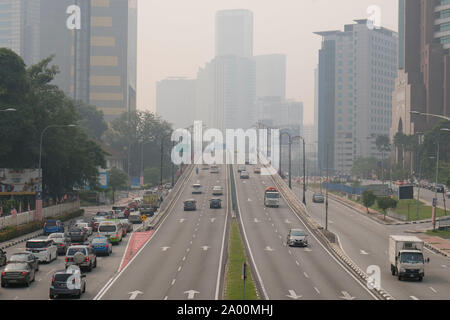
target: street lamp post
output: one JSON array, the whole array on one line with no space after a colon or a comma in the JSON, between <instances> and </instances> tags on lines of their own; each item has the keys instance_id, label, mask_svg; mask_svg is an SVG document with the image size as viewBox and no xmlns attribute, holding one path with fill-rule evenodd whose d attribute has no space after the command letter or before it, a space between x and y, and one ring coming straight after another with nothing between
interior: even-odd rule
<instances>
[{"instance_id":1,"label":"street lamp post","mask_svg":"<svg viewBox=\"0 0 450 320\"><path fill-rule=\"evenodd\" d=\"M436 166L435 187L435 195L433 201L433 210L432 214L433 230L434 232L436 229L436 225L437 205L437 186L438 182L439 162L440 142L440 133L445 131L450 133L450 129L445 128L441 128L438 132L437 148L436 159Z\"/></svg>"},{"instance_id":2,"label":"street lamp post","mask_svg":"<svg viewBox=\"0 0 450 320\"><path fill-rule=\"evenodd\" d=\"M328 184L329 176L328 178L329 172L328 173L329 163L329 158L328 160L329 152L329 144L327 141L326 148L326 190L325 211L326 209L325 216L325 220L326 218L325 225L325 230L328 230Z\"/></svg>"}]
</instances>

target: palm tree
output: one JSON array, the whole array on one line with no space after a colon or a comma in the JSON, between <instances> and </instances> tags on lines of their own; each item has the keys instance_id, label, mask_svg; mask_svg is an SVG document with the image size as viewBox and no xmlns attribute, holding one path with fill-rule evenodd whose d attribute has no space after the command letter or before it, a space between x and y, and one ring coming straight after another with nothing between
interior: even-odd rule
<instances>
[{"instance_id":1,"label":"palm tree","mask_svg":"<svg viewBox=\"0 0 450 320\"><path fill-rule=\"evenodd\" d=\"M388 136L386 135L378 135L376 138L376 146L378 151L382 153L382 165L381 169L382 183L384 183L384 168L383 170L384 154L385 152L389 152L391 148L390 140Z\"/></svg>"}]
</instances>

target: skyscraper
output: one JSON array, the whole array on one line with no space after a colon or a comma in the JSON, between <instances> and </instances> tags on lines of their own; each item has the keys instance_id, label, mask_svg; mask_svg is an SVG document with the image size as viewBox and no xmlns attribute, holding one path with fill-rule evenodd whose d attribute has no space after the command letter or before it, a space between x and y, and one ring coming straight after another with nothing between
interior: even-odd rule
<instances>
[{"instance_id":1,"label":"skyscraper","mask_svg":"<svg viewBox=\"0 0 450 320\"><path fill-rule=\"evenodd\" d=\"M414 111L450 116L450 3L446 0L399 0L399 37L398 76L395 82L395 90L393 95L392 126L390 134L392 140L397 133L411 135L431 129L439 119L428 117L411 115L409 111ZM394 150L394 158L396 163L402 163L407 166L412 162L409 153L404 154L399 150Z\"/></svg>"},{"instance_id":2,"label":"skyscraper","mask_svg":"<svg viewBox=\"0 0 450 320\"><path fill-rule=\"evenodd\" d=\"M254 56L256 75L256 98L273 97L279 97L283 100L285 99L286 75L286 56L282 54L271 54L265 55Z\"/></svg>"},{"instance_id":3,"label":"skyscraper","mask_svg":"<svg viewBox=\"0 0 450 320\"><path fill-rule=\"evenodd\" d=\"M345 25L344 31L337 31L317 32L323 39L322 48L319 53L319 85L318 120L319 162L322 170L327 168L326 157L326 149L328 144L328 167L341 174L350 174L354 160L359 156L381 158L375 144L376 137L380 135L388 135L391 126L392 96L396 74L397 58L397 33L384 28L376 29L367 28L367 20L355 20L355 24Z\"/></svg>"},{"instance_id":4,"label":"skyscraper","mask_svg":"<svg viewBox=\"0 0 450 320\"><path fill-rule=\"evenodd\" d=\"M224 10L216 12L216 56L234 55L248 58L253 56L253 13L248 10L236 9L238 10Z\"/></svg>"}]
</instances>

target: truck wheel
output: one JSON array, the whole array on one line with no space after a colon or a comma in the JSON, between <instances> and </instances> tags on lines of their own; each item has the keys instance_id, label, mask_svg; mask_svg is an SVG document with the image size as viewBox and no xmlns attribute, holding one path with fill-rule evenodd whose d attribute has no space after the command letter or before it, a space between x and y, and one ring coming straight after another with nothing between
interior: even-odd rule
<instances>
[{"instance_id":1,"label":"truck wheel","mask_svg":"<svg viewBox=\"0 0 450 320\"><path fill-rule=\"evenodd\" d=\"M402 281L402 277L399 275L398 276L398 280L401 281Z\"/></svg>"},{"instance_id":2,"label":"truck wheel","mask_svg":"<svg viewBox=\"0 0 450 320\"><path fill-rule=\"evenodd\" d=\"M394 277L396 273L396 272L394 267L391 265L391 273Z\"/></svg>"},{"instance_id":3,"label":"truck wheel","mask_svg":"<svg viewBox=\"0 0 450 320\"><path fill-rule=\"evenodd\" d=\"M54 298L55 300L55 295L51 294L49 294L49 298L53 300Z\"/></svg>"},{"instance_id":4,"label":"truck wheel","mask_svg":"<svg viewBox=\"0 0 450 320\"><path fill-rule=\"evenodd\" d=\"M424 277L419 277L418 280L420 282L422 282L423 278Z\"/></svg>"}]
</instances>

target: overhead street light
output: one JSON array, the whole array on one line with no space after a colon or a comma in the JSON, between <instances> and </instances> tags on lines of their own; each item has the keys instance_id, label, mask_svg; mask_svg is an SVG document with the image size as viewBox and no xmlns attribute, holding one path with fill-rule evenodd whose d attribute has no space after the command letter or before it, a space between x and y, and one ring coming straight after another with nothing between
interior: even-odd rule
<instances>
[{"instance_id":1,"label":"overhead street light","mask_svg":"<svg viewBox=\"0 0 450 320\"><path fill-rule=\"evenodd\" d=\"M432 114L428 113L424 113L416 111L410 111L410 114L415 115L429 116L434 117L440 118L445 120L450 121L450 117L442 115Z\"/></svg>"},{"instance_id":2,"label":"overhead street light","mask_svg":"<svg viewBox=\"0 0 450 320\"><path fill-rule=\"evenodd\" d=\"M13 108L10 108L6 109L0 110L0 112L13 112L17 111L17 110Z\"/></svg>"}]
</instances>

